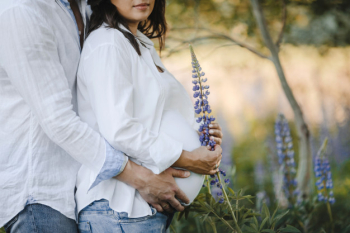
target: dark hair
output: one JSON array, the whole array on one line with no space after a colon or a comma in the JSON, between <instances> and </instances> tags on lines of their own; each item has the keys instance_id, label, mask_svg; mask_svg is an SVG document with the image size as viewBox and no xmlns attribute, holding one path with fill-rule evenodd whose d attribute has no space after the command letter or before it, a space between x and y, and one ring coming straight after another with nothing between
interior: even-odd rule
<instances>
[{"instance_id":1,"label":"dark hair","mask_svg":"<svg viewBox=\"0 0 350 233\"><path fill-rule=\"evenodd\" d=\"M97 29L105 22L110 28L118 29L129 41L139 55L141 55L140 49L138 44L133 34L120 28L118 24L122 24L125 28L129 29L129 28L125 19L118 11L116 6L112 4L110 0L88 0L88 4L91 6L92 14L90 19L90 23L87 36L93 31ZM151 39L154 38L158 38L159 42L160 52L164 46L165 39L165 35L167 28L167 24L165 18L165 0L155 0L154 9L146 21L140 22L137 29Z\"/></svg>"}]
</instances>

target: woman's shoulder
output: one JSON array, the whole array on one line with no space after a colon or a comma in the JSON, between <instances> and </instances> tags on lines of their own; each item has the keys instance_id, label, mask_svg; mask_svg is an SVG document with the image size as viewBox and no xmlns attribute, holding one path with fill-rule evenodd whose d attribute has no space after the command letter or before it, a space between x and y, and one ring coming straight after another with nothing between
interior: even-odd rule
<instances>
[{"instance_id":1,"label":"woman's shoulder","mask_svg":"<svg viewBox=\"0 0 350 233\"><path fill-rule=\"evenodd\" d=\"M85 41L84 46L83 52L86 56L92 52L100 47L114 47L122 52L122 53L127 52L128 41L127 40L124 36L119 30L102 25L102 26L90 33L90 34Z\"/></svg>"}]
</instances>

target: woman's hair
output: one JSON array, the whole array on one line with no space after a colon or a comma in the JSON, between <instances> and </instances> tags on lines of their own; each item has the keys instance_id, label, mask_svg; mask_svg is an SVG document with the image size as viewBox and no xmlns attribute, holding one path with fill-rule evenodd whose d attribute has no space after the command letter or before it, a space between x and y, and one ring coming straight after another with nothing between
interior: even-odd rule
<instances>
[{"instance_id":1,"label":"woman's hair","mask_svg":"<svg viewBox=\"0 0 350 233\"><path fill-rule=\"evenodd\" d=\"M138 44L133 34L120 28L119 24L123 25L125 28L129 29L127 22L123 16L119 13L116 6L110 2L112 0L88 0L88 4L91 6L92 14L90 18L90 25L88 31L88 35L93 31L97 29L105 22L110 28L118 29L129 41L139 55L141 55L140 49ZM151 39L154 38L158 38L159 42L160 52L164 46L165 39L165 35L167 28L165 17L165 0L155 0L154 9L146 21L140 22L137 29Z\"/></svg>"}]
</instances>

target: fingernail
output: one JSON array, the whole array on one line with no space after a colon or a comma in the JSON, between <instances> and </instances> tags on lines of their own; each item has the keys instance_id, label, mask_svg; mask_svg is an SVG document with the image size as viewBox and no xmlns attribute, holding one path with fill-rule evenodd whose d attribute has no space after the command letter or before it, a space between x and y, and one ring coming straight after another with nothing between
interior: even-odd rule
<instances>
[{"instance_id":1,"label":"fingernail","mask_svg":"<svg viewBox=\"0 0 350 233\"><path fill-rule=\"evenodd\" d=\"M211 124L209 124L210 129L212 127L214 126Z\"/></svg>"},{"instance_id":2,"label":"fingernail","mask_svg":"<svg viewBox=\"0 0 350 233\"><path fill-rule=\"evenodd\" d=\"M209 138L212 140L214 140L214 137L212 136Z\"/></svg>"},{"instance_id":3,"label":"fingernail","mask_svg":"<svg viewBox=\"0 0 350 233\"><path fill-rule=\"evenodd\" d=\"M213 130L209 130L209 132L211 135L214 131Z\"/></svg>"},{"instance_id":4,"label":"fingernail","mask_svg":"<svg viewBox=\"0 0 350 233\"><path fill-rule=\"evenodd\" d=\"M190 172L189 171L185 171L185 175L184 173L185 177L189 177L190 176Z\"/></svg>"}]
</instances>

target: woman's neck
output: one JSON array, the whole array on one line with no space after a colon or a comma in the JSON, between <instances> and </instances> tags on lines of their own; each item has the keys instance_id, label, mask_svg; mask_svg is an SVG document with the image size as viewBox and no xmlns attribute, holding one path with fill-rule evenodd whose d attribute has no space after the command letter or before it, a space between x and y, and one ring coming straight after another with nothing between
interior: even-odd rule
<instances>
[{"instance_id":1,"label":"woman's neck","mask_svg":"<svg viewBox=\"0 0 350 233\"><path fill-rule=\"evenodd\" d=\"M129 23L128 24L129 30L130 30L132 34L136 36L137 34L137 30L139 22L131 22Z\"/></svg>"}]
</instances>

